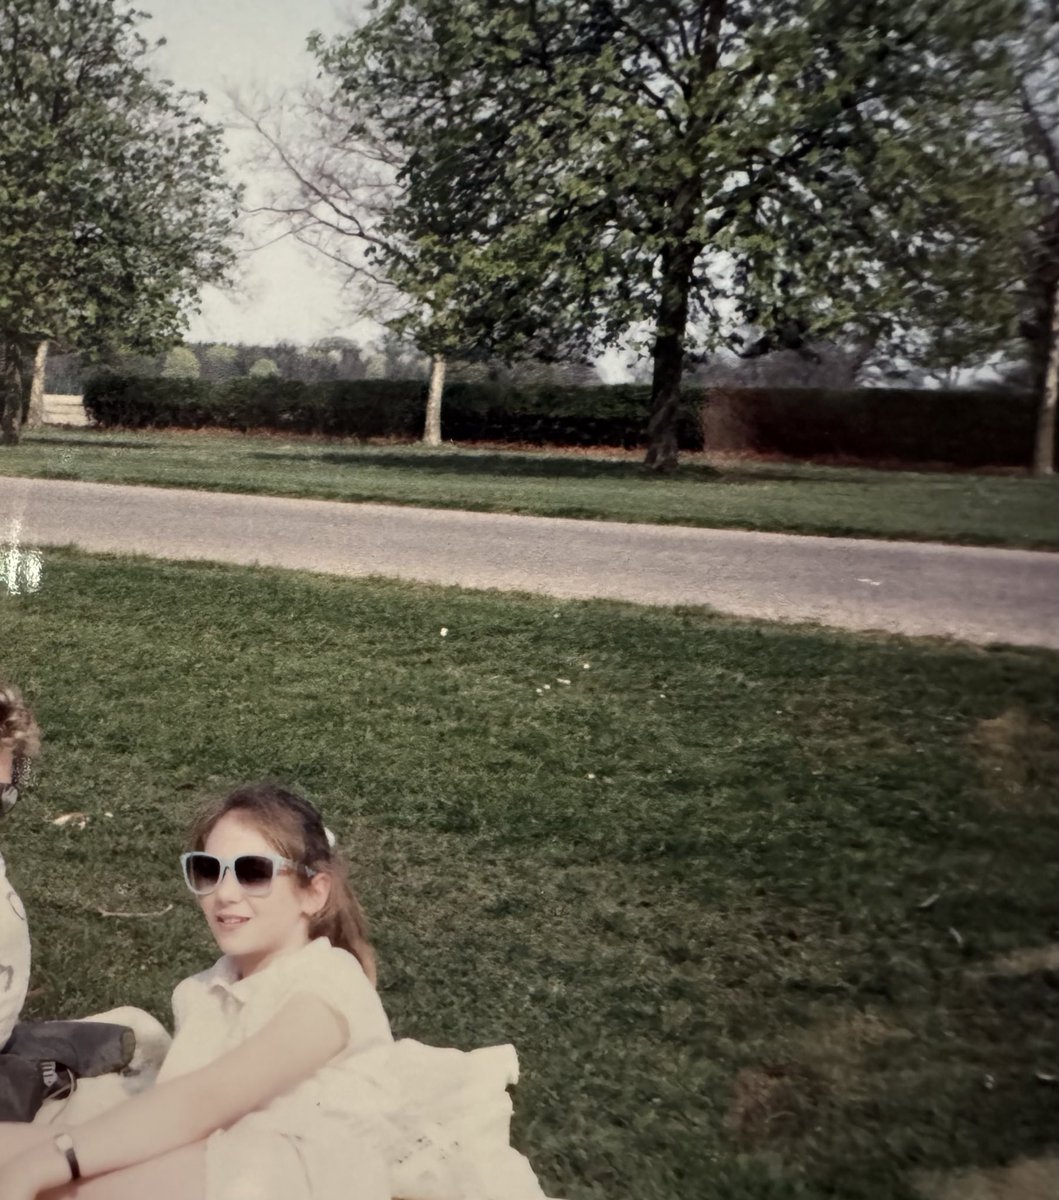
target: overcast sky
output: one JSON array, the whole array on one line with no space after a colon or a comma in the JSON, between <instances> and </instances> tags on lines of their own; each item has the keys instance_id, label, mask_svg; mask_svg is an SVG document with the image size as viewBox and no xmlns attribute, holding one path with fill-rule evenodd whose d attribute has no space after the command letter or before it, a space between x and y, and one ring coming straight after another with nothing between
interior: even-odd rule
<instances>
[{"instance_id":1,"label":"overcast sky","mask_svg":"<svg viewBox=\"0 0 1059 1200\"><path fill-rule=\"evenodd\" d=\"M168 41L156 56L157 67L180 87L204 91L209 98L206 114L213 122L229 124L233 116L226 98L227 90L272 93L312 75L313 61L305 49L305 38L315 29L330 35L348 27L364 7L360 0L143 0L142 7L152 14L143 31L151 40L163 37ZM211 287L204 291L201 315L192 319L188 340L272 343L283 339L305 344L327 334L347 334L366 341L378 327L354 324L332 273L288 239L246 256L239 291L229 295ZM234 177L243 178L240 160L245 154L247 138L229 132L230 170Z\"/></svg>"}]
</instances>

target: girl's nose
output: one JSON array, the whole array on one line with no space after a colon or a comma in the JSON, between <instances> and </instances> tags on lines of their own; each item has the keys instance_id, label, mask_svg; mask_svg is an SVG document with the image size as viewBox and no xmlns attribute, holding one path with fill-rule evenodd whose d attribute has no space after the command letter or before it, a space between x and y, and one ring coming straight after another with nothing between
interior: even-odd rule
<instances>
[{"instance_id":1,"label":"girl's nose","mask_svg":"<svg viewBox=\"0 0 1059 1200\"><path fill-rule=\"evenodd\" d=\"M234 873L230 867L224 866L221 877L216 890L218 895L224 898L239 900L242 896L242 891L235 878Z\"/></svg>"}]
</instances>

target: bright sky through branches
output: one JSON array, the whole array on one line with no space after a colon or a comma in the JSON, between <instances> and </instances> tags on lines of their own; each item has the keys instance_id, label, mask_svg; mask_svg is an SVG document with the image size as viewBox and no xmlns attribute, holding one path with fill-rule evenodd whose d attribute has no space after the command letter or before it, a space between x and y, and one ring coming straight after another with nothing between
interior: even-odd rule
<instances>
[{"instance_id":1,"label":"bright sky through branches","mask_svg":"<svg viewBox=\"0 0 1059 1200\"><path fill-rule=\"evenodd\" d=\"M206 115L211 121L229 126L235 119L225 93L233 89L247 97L293 87L313 74L313 62L304 45L313 29L330 35L348 27L363 6L359 0L147 0L142 6L153 15L143 29L150 40L167 39L156 59L157 67L180 87L204 91L208 97ZM353 319L337 281L326 265L287 239L245 257L240 288L234 293L205 288L201 315L192 319L188 339L269 344L282 340L304 343L335 333L367 341L376 335L379 327ZM234 178L246 180L243 162L250 145L248 136L229 130L230 169ZM260 241L268 236L259 230Z\"/></svg>"}]
</instances>

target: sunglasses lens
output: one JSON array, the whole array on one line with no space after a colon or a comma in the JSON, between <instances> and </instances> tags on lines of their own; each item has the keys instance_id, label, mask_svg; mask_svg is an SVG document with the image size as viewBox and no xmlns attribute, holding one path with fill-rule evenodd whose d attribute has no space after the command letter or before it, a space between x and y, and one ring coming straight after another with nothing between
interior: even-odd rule
<instances>
[{"instance_id":1,"label":"sunglasses lens","mask_svg":"<svg viewBox=\"0 0 1059 1200\"><path fill-rule=\"evenodd\" d=\"M272 860L264 856L250 855L242 855L235 860L235 874L237 883L249 894L264 894L268 892L272 882L274 867Z\"/></svg>"},{"instance_id":2,"label":"sunglasses lens","mask_svg":"<svg viewBox=\"0 0 1059 1200\"><path fill-rule=\"evenodd\" d=\"M220 875L220 862L215 856L203 853L195 853L188 856L186 863L186 874L188 885L194 892L202 894L211 891L217 886Z\"/></svg>"}]
</instances>

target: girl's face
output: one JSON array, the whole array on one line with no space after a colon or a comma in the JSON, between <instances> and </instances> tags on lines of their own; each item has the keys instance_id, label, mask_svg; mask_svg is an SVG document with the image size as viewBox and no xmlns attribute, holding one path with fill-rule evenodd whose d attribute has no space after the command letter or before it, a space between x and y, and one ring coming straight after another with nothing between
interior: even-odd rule
<instances>
[{"instance_id":1,"label":"girl's face","mask_svg":"<svg viewBox=\"0 0 1059 1200\"><path fill-rule=\"evenodd\" d=\"M226 871L216 890L198 899L218 947L234 961L242 977L261 969L277 955L300 948L309 941L309 921L326 903L331 880L324 874L316 875L306 884L304 877L289 873L275 875L268 896L248 898L230 872ZM275 855L279 852L254 823L237 813L228 813L219 820L208 836L204 849L208 853L230 858L243 854Z\"/></svg>"}]
</instances>

